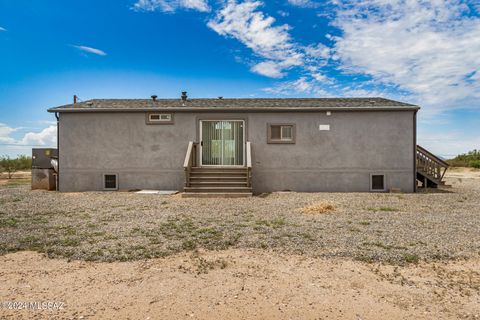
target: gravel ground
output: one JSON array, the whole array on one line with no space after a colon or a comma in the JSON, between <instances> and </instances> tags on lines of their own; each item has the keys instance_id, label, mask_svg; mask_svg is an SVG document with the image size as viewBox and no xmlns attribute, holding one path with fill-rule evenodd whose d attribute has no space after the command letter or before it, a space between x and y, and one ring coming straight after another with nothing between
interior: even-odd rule
<instances>
[{"instance_id":1,"label":"gravel ground","mask_svg":"<svg viewBox=\"0 0 480 320\"><path fill-rule=\"evenodd\" d=\"M411 262L480 257L480 171L462 170L450 170L446 180L453 188L410 194L340 193L276 193L245 199L184 199L179 196L141 195L128 192L107 192L61 193L29 190L28 185L0 186L0 254L22 250L32 250L46 253L51 257L101 261L121 261L160 257L201 248L212 250L258 248L269 249L282 253L304 254L313 257L345 257L371 262L375 261L402 264ZM314 206L320 207L324 213L315 213Z\"/></svg>"}]
</instances>

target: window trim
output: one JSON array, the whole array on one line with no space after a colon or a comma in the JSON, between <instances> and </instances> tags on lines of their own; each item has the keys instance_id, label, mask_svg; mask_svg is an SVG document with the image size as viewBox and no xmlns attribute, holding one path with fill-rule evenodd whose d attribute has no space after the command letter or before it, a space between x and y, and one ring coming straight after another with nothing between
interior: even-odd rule
<instances>
[{"instance_id":1,"label":"window trim","mask_svg":"<svg viewBox=\"0 0 480 320\"><path fill-rule=\"evenodd\" d=\"M382 173L371 173L370 176L370 191L373 192L383 192L387 191L386 180L386 174ZM383 176L383 189L373 189L373 176Z\"/></svg>"},{"instance_id":2,"label":"window trim","mask_svg":"<svg viewBox=\"0 0 480 320\"><path fill-rule=\"evenodd\" d=\"M119 189L119 185L118 174L116 173L104 173L102 174L103 180L102 178L103 186L103 190L108 191L115 191ZM116 184L115 188L107 188L106 185L106 176L111 176L115 176L115 180Z\"/></svg>"},{"instance_id":3,"label":"window trim","mask_svg":"<svg viewBox=\"0 0 480 320\"><path fill-rule=\"evenodd\" d=\"M296 142L296 124L294 123L268 123L267 126L267 143L270 144L295 144ZM290 140L272 139L272 126L288 126L292 127L292 139ZM280 134L282 134L282 128L280 128Z\"/></svg>"},{"instance_id":4,"label":"window trim","mask_svg":"<svg viewBox=\"0 0 480 320\"><path fill-rule=\"evenodd\" d=\"M146 113L146 124L162 125L163 124L174 124L174 114L169 112L150 112ZM162 114L163 115L168 115L170 116L170 120L152 120L151 117L153 115L159 115L161 119Z\"/></svg>"}]
</instances>

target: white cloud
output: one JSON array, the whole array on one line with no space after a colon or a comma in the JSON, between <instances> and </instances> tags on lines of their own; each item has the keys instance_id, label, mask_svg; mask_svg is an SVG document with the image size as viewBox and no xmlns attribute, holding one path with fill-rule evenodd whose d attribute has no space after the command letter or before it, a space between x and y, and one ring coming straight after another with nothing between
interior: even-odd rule
<instances>
[{"instance_id":1,"label":"white cloud","mask_svg":"<svg viewBox=\"0 0 480 320\"><path fill-rule=\"evenodd\" d=\"M308 70L309 66L313 65L325 64L330 55L330 49L322 44L307 46L300 45L294 41L289 33L290 26L286 24L280 25L275 25L276 20L272 17L265 14L259 10L263 3L259 1L247 1L239 3L233 0L229 0L222 9L218 11L215 17L208 22L208 26L220 35L233 38L239 41L247 47L252 50L255 55L264 60L252 66L250 71L269 77L276 78L280 78L286 75L286 71L297 66Z\"/></svg>"},{"instance_id":2,"label":"white cloud","mask_svg":"<svg viewBox=\"0 0 480 320\"><path fill-rule=\"evenodd\" d=\"M292 67L304 65L304 54L301 50L292 40L288 30L291 28L287 25L274 25L275 19L258 10L263 4L261 1L247 1L242 3L238 3L233 0L229 0L221 10L217 12L216 16L208 22L208 26L220 35L233 38L239 41L247 47L252 50L255 55L265 60L253 66L251 70L257 73L274 78L278 78L284 75L283 71Z\"/></svg>"},{"instance_id":3,"label":"white cloud","mask_svg":"<svg viewBox=\"0 0 480 320\"><path fill-rule=\"evenodd\" d=\"M480 83L475 75L480 69L480 18L463 15L466 8L463 2L455 0L438 1L434 0L417 1L411 0L368 0L363 2L351 1L344 1L337 13L335 25L342 30L342 36L332 38L336 43L334 49L344 71L372 76L377 83L391 84L411 93L413 98L419 103L440 109L445 106L458 103L470 99L480 99Z\"/></svg>"},{"instance_id":4,"label":"white cloud","mask_svg":"<svg viewBox=\"0 0 480 320\"><path fill-rule=\"evenodd\" d=\"M26 145L48 145L52 146L56 144L57 136L57 129L56 125L52 125L48 127L37 133L33 132L29 132L25 134L25 135L21 141L21 144Z\"/></svg>"},{"instance_id":5,"label":"white cloud","mask_svg":"<svg viewBox=\"0 0 480 320\"><path fill-rule=\"evenodd\" d=\"M202 12L209 12L210 8L207 1L203 0L140 0L132 6L134 10L143 11L154 11L159 10L163 12L167 12L172 13L181 8L194 10Z\"/></svg>"},{"instance_id":6,"label":"white cloud","mask_svg":"<svg viewBox=\"0 0 480 320\"><path fill-rule=\"evenodd\" d=\"M252 71L261 75L262 75L273 78L281 78L285 75L282 71L282 68L280 64L272 61L265 61L254 65L251 69Z\"/></svg>"},{"instance_id":7,"label":"white cloud","mask_svg":"<svg viewBox=\"0 0 480 320\"><path fill-rule=\"evenodd\" d=\"M304 47L305 53L309 56L313 58L322 59L328 59L331 55L331 48L328 47L320 43L317 44Z\"/></svg>"},{"instance_id":8,"label":"white cloud","mask_svg":"<svg viewBox=\"0 0 480 320\"><path fill-rule=\"evenodd\" d=\"M318 4L310 0L287 0L289 4L293 5L294 6L302 7L307 8L317 7L318 5Z\"/></svg>"},{"instance_id":9,"label":"white cloud","mask_svg":"<svg viewBox=\"0 0 480 320\"><path fill-rule=\"evenodd\" d=\"M478 149L480 145L480 136L476 135L468 135L463 132L455 131L448 132L430 131L424 131L420 125L419 127L418 140L418 144L425 147L430 151L437 155L447 158L452 158L460 154L466 153L474 149Z\"/></svg>"},{"instance_id":10,"label":"white cloud","mask_svg":"<svg viewBox=\"0 0 480 320\"><path fill-rule=\"evenodd\" d=\"M281 82L272 87L264 88L263 91L272 94L290 95L294 95L299 93L306 94L311 94L315 93L315 95L320 96L324 96L329 95L321 89L315 82L310 79L306 77L300 77L299 79L288 81Z\"/></svg>"},{"instance_id":11,"label":"white cloud","mask_svg":"<svg viewBox=\"0 0 480 320\"><path fill-rule=\"evenodd\" d=\"M0 143L7 144L11 144L15 143L15 139L9 136L14 132L18 130L17 129L7 126L6 124L0 123Z\"/></svg>"},{"instance_id":12,"label":"white cloud","mask_svg":"<svg viewBox=\"0 0 480 320\"><path fill-rule=\"evenodd\" d=\"M44 129L39 132L28 132L24 134L22 138L18 139L12 137L12 133L18 132L25 128L12 128L5 124L0 123L0 145L29 146L52 146L56 145L57 135L57 129L56 125L51 125Z\"/></svg>"},{"instance_id":13,"label":"white cloud","mask_svg":"<svg viewBox=\"0 0 480 320\"><path fill-rule=\"evenodd\" d=\"M4 29L6 28L0 27L0 32L2 32L3 30L3 32L8 30Z\"/></svg>"},{"instance_id":14,"label":"white cloud","mask_svg":"<svg viewBox=\"0 0 480 320\"><path fill-rule=\"evenodd\" d=\"M293 47L289 33L288 34L289 26L287 25L273 26L275 19L269 16L265 16L262 12L256 10L263 4L258 1L248 1L237 4L236 1L230 0L223 9L218 12L215 18L208 22L208 26L220 35L227 36L237 39L260 56L270 59L283 59L289 54Z\"/></svg>"},{"instance_id":15,"label":"white cloud","mask_svg":"<svg viewBox=\"0 0 480 320\"><path fill-rule=\"evenodd\" d=\"M79 50L84 52L93 54L101 56L106 56L107 54L103 51L99 49L94 48L86 46L78 45L74 45L72 46L76 48Z\"/></svg>"}]
</instances>

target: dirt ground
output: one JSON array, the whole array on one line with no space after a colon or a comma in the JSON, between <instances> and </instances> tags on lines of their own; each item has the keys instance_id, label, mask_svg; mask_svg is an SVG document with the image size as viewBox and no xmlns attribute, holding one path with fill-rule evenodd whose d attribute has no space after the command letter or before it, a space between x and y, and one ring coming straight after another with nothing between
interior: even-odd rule
<instances>
[{"instance_id":1,"label":"dirt ground","mask_svg":"<svg viewBox=\"0 0 480 320\"><path fill-rule=\"evenodd\" d=\"M31 172L29 171L20 171L12 173L11 179L8 179L8 174L5 172L0 172L0 187L4 187L5 186L10 187L14 187L22 185L29 185L31 182Z\"/></svg>"},{"instance_id":2,"label":"dirt ground","mask_svg":"<svg viewBox=\"0 0 480 320\"><path fill-rule=\"evenodd\" d=\"M318 223L324 233L337 231L336 240L340 241L350 229L338 229L338 223L348 225L350 220L358 226L359 230L350 232L366 237L371 235L370 227L385 230L381 235L382 244L370 245L372 257L393 255L392 251L405 252L403 248L384 245L388 239L385 234L397 229L403 232L415 231L415 226L396 222L414 219L416 211L428 235L418 247L410 248L408 252L417 252L420 259L404 264L388 263L389 260L357 260L355 256L315 255L310 253L315 247L307 242L297 243L310 249L299 255L289 250L287 244L278 244L265 238L268 246L256 247L248 243L239 242L222 250L185 249L162 258L142 259L132 255L133 261L119 262L93 262L62 258L50 259L47 254L19 249L0 256L0 319L41 319L45 318L74 319L405 319L480 319L480 253L477 241L478 234L472 233L472 225L476 225L478 233L480 171L464 169L453 169L448 174L447 182L452 185L449 193L436 193L429 195L378 195L371 199L371 194L328 194L298 195L294 207L325 199L339 207L338 212L310 217L305 222ZM3 191L2 209L7 217L0 231L5 235L10 233L45 230L58 232L59 228L47 228L51 223L38 224L38 229L28 229L21 215L25 189L14 187ZM302 220L285 211L285 223L274 225L258 224L256 216L252 221L262 236L304 226ZM266 214L268 208L293 199L294 195L282 195L254 200L260 214ZM446 247L451 256L444 259L426 253L437 248ZM442 212L432 199L437 197L451 203L451 210ZM463 237L452 237L442 242L437 232L444 236L449 232L466 231ZM168 200L169 210L177 210L175 206L187 206L189 202ZM468 235L472 243L464 253L460 248ZM323 250L340 245L328 240ZM42 212L42 203L35 198L37 211ZM356 215L360 222L368 218L371 224L356 224ZM61 220L61 226L65 227L71 220ZM128 241L137 241L137 231ZM363 209L353 212L360 202ZM221 210L221 204L208 208ZM354 206L347 206L354 200L359 202ZM142 214L150 218L149 211L145 210ZM128 195L125 202L135 200ZM97 194L90 194L91 199L96 199ZM72 243L68 242L62 246L71 247ZM454 216L454 220L448 219L449 213ZM315 238L312 242L320 242L321 238ZM93 213L89 208L78 208ZM77 194L65 197L83 197ZM417 203L423 199L432 202ZM82 247L79 239L76 249ZM370 205L378 209L369 211ZM18 238L3 237L12 241ZM411 208L403 206L408 201Z\"/></svg>"},{"instance_id":3,"label":"dirt ground","mask_svg":"<svg viewBox=\"0 0 480 320\"><path fill-rule=\"evenodd\" d=\"M285 255L259 250L233 250L217 252L184 253L164 258L130 262L102 263L48 259L44 255L32 252L20 252L0 257L0 279L1 283L0 296L3 301L31 301L64 303L61 309L39 310L9 310L7 306L0 310L3 319L30 319L54 317L77 319L302 319L478 319L480 314L480 273L480 259L442 263L428 263L412 264L402 268L380 264L370 264L349 260L311 258L295 255Z\"/></svg>"}]
</instances>

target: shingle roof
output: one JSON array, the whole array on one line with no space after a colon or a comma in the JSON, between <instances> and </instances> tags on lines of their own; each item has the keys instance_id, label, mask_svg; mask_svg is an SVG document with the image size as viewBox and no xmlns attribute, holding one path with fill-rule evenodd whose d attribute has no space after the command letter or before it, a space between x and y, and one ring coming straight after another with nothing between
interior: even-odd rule
<instances>
[{"instance_id":1,"label":"shingle roof","mask_svg":"<svg viewBox=\"0 0 480 320\"><path fill-rule=\"evenodd\" d=\"M369 109L406 109L413 110L420 107L410 104L377 97L373 98L255 98L233 99L189 99L185 102L180 99L158 99L154 101L150 99L97 99L51 108L47 111L52 112L86 112L90 111L115 112L149 111L154 110L189 111L264 111L291 110L295 111L317 109Z\"/></svg>"}]
</instances>

